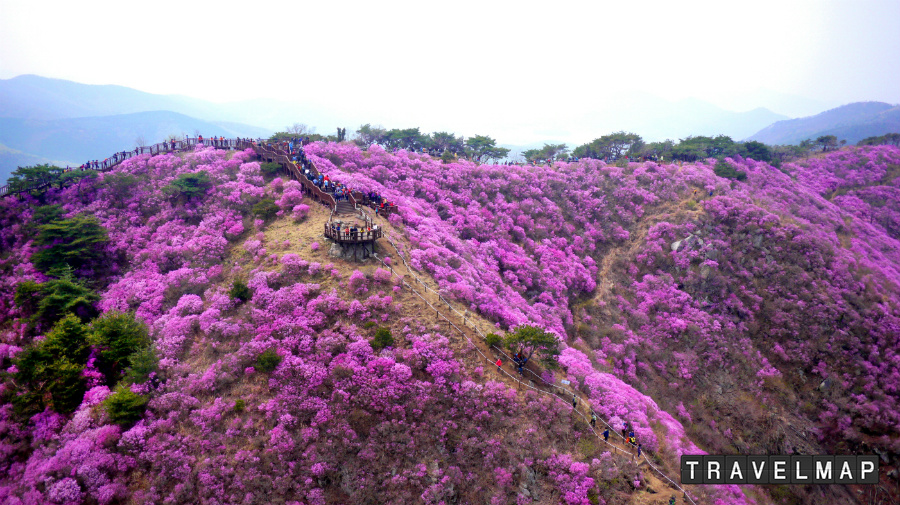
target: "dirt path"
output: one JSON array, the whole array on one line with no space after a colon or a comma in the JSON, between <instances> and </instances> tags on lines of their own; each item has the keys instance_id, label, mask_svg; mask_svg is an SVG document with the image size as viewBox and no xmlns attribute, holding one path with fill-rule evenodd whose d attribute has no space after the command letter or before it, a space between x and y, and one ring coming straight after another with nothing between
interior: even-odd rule
<instances>
[{"instance_id":1,"label":"dirt path","mask_svg":"<svg viewBox=\"0 0 900 505\"><path fill-rule=\"evenodd\" d=\"M501 381L520 392L528 388L555 396L570 406L572 395L578 397L578 413L587 424L591 412L584 412L584 406L589 405L587 397L580 392L549 385L536 377L533 371L521 380L515 377L516 372L509 357L494 348L489 348L475 329L484 334L496 330L492 324L476 314L469 313L468 309L459 303L440 296L436 282L427 274L411 271L402 259L394 244L387 239L379 239L378 248L391 258L391 269L393 273L401 276L415 294L411 294L417 307L437 317L439 322L445 321L448 336L457 341L464 347L475 348L475 360L466 359L467 364L480 364L493 379ZM609 442L602 441L601 433L606 427L599 418L594 433L603 446L622 459L637 460L638 468L642 471L643 481L639 490L631 495L630 504L667 505L671 496L676 496L678 503L690 503L676 486L662 478L650 465L643 454L639 460L634 453L633 447L623 440L620 433L611 428ZM493 364L499 356L504 361L503 372L499 372ZM668 476L673 480L677 481L677 476ZM385 222L386 229L391 226Z\"/></svg>"}]
</instances>

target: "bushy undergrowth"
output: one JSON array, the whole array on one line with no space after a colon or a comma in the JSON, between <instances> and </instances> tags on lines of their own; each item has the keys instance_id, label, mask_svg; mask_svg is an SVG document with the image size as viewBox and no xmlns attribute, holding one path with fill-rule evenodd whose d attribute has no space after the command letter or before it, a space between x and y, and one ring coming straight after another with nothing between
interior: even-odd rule
<instances>
[{"instance_id":1,"label":"bushy undergrowth","mask_svg":"<svg viewBox=\"0 0 900 505\"><path fill-rule=\"evenodd\" d=\"M712 449L789 451L796 447L848 450L864 445L900 453L900 440L889 436L900 422L900 354L900 290L897 195L900 151L892 147L848 149L776 168L746 159L663 165L648 163L612 166L593 160L536 167L497 167L464 163L446 163L403 151L392 155L373 145L366 153L350 145L319 143L308 150L331 178L356 187L374 187L401 208L395 223L404 225L412 247L408 252L412 265L430 272L446 292L507 328L530 322L553 330L570 344L559 360L592 396L596 409L613 416L618 408L597 369L607 370L660 400L669 410L681 406L683 421L711 423L726 410L736 421L705 432L700 441ZM775 437L761 421L772 404L781 406L779 423L815 426L817 438ZM611 265L605 277L597 278L602 262ZM796 404L807 404L806 412L797 412ZM642 435L655 440L648 425Z\"/></svg>"},{"instance_id":2,"label":"bushy undergrowth","mask_svg":"<svg viewBox=\"0 0 900 505\"><path fill-rule=\"evenodd\" d=\"M249 152L230 154L202 148L190 154L131 158L86 188L48 189L46 210L30 200L0 199L0 361L5 399L0 410L0 494L29 503L239 503L263 496L296 503L525 502L524 493L547 502L586 503L618 500L642 480L636 468L584 442L587 430L545 396L515 390L463 365L449 338L407 313L389 273L352 273L345 281L328 275L334 267L267 250L262 220L253 222L254 206L269 198L283 211L297 212L304 199L296 181L266 180ZM573 386L589 395L593 409L616 427L628 420L646 449L667 458L698 450L693 441L712 449L780 452L795 439L770 440L759 429L785 433L779 422L809 421L821 447L866 446L899 452L890 436L898 422L898 258L896 202L898 149L881 147L846 150L777 169L747 160L725 160L747 178L740 183L715 175L715 161L684 165L628 164L617 168L592 160L549 167L494 167L342 145L315 143L306 151L333 180L380 192L401 209L391 219L403 255L435 278L444 292L509 331L529 324L559 338L558 362ZM103 314L130 313L149 328L146 335L128 322L92 338L92 324L63 307L44 318L46 338L34 321L49 277L32 261L46 247L33 240L42 223L80 215L94 216L109 238L103 253L125 258L121 270L80 265L80 274L93 281L99 301L86 300ZM14 384L36 384L37 367L21 368L46 357L64 383L42 395L45 403L8 399ZM709 487L709 502L749 503L735 487ZM368 341L374 326L387 330L388 338ZM783 419L768 417L765 409L782 409Z\"/></svg>"}]
</instances>

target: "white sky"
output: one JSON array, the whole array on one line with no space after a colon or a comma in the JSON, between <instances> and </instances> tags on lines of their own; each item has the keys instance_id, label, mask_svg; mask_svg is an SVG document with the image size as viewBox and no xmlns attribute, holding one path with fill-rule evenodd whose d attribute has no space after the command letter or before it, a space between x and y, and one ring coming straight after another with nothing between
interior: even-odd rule
<instances>
[{"instance_id":1,"label":"white sky","mask_svg":"<svg viewBox=\"0 0 900 505\"><path fill-rule=\"evenodd\" d=\"M773 104L772 92L799 96L831 104L867 100L900 103L900 0L608 1L492 2L488 0L441 2L415 0L281 2L258 0L252 2L0 0L0 79L29 73L93 84L118 84L154 93L179 94L219 101L266 97L303 102L344 111L390 127L425 126L441 115L495 124L498 117L514 117L529 111L552 118L554 112L613 102L622 90L643 91L671 100L694 96L737 111Z\"/></svg>"}]
</instances>

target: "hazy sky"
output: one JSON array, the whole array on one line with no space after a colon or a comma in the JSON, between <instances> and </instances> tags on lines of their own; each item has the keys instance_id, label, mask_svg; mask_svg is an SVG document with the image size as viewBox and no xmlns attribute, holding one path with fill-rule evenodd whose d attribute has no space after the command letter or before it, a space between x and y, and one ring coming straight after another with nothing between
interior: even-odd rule
<instances>
[{"instance_id":1,"label":"hazy sky","mask_svg":"<svg viewBox=\"0 0 900 505\"><path fill-rule=\"evenodd\" d=\"M775 109L786 100L781 94L796 95L831 105L863 100L900 101L900 0L614 1L567 2L391 1L242 2L243 9L230 2L172 2L0 0L0 79L28 73L95 84L118 84L156 93L186 95L220 101L265 97L296 100L372 117L389 127L428 116L513 117L530 111L539 116L616 102L623 90L641 91L671 100L694 96L737 111L762 105Z\"/></svg>"}]
</instances>

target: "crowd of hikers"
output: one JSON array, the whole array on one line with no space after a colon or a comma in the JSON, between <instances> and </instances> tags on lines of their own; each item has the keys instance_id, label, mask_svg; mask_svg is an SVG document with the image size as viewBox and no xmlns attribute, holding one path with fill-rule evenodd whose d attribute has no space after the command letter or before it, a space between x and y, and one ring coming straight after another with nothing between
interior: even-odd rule
<instances>
[{"instance_id":1,"label":"crowd of hikers","mask_svg":"<svg viewBox=\"0 0 900 505\"><path fill-rule=\"evenodd\" d=\"M346 224L341 221L331 221L328 225L331 232L330 237L339 240L369 240L379 237L379 226L371 222L367 221L365 226L354 224L355 223Z\"/></svg>"}]
</instances>

